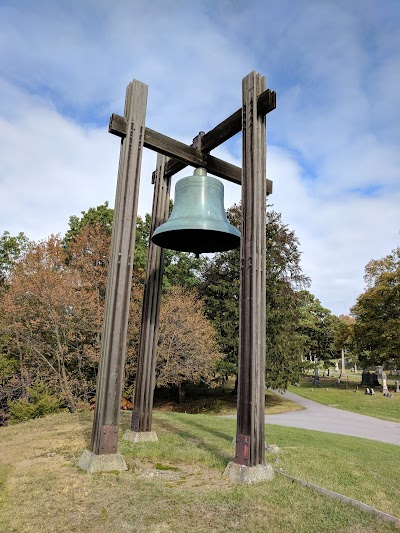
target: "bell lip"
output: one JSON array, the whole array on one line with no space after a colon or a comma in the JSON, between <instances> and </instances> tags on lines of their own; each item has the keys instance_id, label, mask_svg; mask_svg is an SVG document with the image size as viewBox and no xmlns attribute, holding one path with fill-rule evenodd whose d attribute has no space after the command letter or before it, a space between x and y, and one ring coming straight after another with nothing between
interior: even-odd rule
<instances>
[{"instance_id":1,"label":"bell lip","mask_svg":"<svg viewBox=\"0 0 400 533\"><path fill-rule=\"evenodd\" d=\"M191 229L175 229L158 233L154 232L151 239L154 244L163 248L184 252L191 252L196 254L207 253L214 253L232 250L240 247L240 233L215 230ZM219 235L216 239L216 235Z\"/></svg>"},{"instance_id":2,"label":"bell lip","mask_svg":"<svg viewBox=\"0 0 400 533\"><path fill-rule=\"evenodd\" d=\"M167 232L188 230L195 231L213 231L235 235L240 238L241 235L239 230L235 226L231 225L227 219L212 219L208 220L198 217L194 218L190 217L182 217L174 219L171 216L166 223L162 224L154 231L153 236L156 235Z\"/></svg>"}]
</instances>

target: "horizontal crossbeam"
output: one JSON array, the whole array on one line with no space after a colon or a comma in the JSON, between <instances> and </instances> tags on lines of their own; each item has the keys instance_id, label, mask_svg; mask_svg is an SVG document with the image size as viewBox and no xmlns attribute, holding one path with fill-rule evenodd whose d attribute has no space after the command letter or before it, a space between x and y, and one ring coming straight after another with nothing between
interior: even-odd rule
<instances>
[{"instance_id":1,"label":"horizontal crossbeam","mask_svg":"<svg viewBox=\"0 0 400 533\"><path fill-rule=\"evenodd\" d=\"M242 125L242 107L203 136L201 142L201 150L208 153L241 131ZM261 94L257 101L257 106L258 114L263 116L270 112L276 108L276 93L268 89ZM185 168L185 164L176 159L171 159L166 166L166 176L172 176L184 168Z\"/></svg>"},{"instance_id":2,"label":"horizontal crossbeam","mask_svg":"<svg viewBox=\"0 0 400 533\"><path fill-rule=\"evenodd\" d=\"M166 177L170 177L186 167L187 165L206 168L209 173L234 183L241 184L242 171L240 167L226 162L209 154L209 152L236 134L241 131L242 119L242 110L241 108L228 118L201 137L201 151L193 146L189 146L174 139L146 127L144 137L144 146L148 148L171 158L166 167L165 173ZM264 115L276 108L276 95L274 91L266 90L259 97L257 101L258 115ZM125 118L116 114L112 114L109 125L109 132L122 138L126 136L127 127ZM267 194L272 194L272 181L267 179Z\"/></svg>"}]
</instances>

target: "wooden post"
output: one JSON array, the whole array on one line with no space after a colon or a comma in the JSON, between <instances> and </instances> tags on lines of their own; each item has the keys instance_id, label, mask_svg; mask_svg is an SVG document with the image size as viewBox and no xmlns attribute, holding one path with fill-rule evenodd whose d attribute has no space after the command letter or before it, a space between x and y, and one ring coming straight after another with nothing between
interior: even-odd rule
<instances>
[{"instance_id":1,"label":"wooden post","mask_svg":"<svg viewBox=\"0 0 400 533\"><path fill-rule=\"evenodd\" d=\"M132 277L140 172L143 147L148 86L134 79L127 87L124 114L127 126L126 136L121 142L121 147L113 225L104 320L97 387L96 403L92 434L91 451L95 454L112 454L117 452L118 429L121 397L123 385L127 330Z\"/></svg>"},{"instance_id":2,"label":"wooden post","mask_svg":"<svg viewBox=\"0 0 400 533\"><path fill-rule=\"evenodd\" d=\"M240 286L240 325L237 426L235 463L247 466L264 465L265 383L266 331L266 274L265 269L266 251L266 139L265 116L257 114L257 98L265 88L265 78L253 71L243 79L243 92L242 123L243 139L241 257Z\"/></svg>"},{"instance_id":3,"label":"wooden post","mask_svg":"<svg viewBox=\"0 0 400 533\"><path fill-rule=\"evenodd\" d=\"M155 384L155 371L158 337L158 332L165 250L154 244L149 240L146 274L138 355L138 363L134 393L131 429L135 432L151 432L152 418L153 396ZM157 167L154 179L154 191L150 235L152 235L156 228L167 220L169 211L170 179L165 177L165 168L168 158L159 154L157 158Z\"/></svg>"}]
</instances>

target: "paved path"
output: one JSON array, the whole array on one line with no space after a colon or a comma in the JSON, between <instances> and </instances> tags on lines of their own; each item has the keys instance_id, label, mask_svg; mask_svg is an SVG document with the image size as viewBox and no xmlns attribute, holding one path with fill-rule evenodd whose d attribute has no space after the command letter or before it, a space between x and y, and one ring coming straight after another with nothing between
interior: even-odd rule
<instances>
[{"instance_id":1,"label":"paved path","mask_svg":"<svg viewBox=\"0 0 400 533\"><path fill-rule=\"evenodd\" d=\"M393 444L400 445L400 424L342 410L331 407L309 400L290 392L285 392L282 396L303 406L306 409L300 411L271 415L265 415L266 423L279 425L320 431L353 436L365 438Z\"/></svg>"}]
</instances>

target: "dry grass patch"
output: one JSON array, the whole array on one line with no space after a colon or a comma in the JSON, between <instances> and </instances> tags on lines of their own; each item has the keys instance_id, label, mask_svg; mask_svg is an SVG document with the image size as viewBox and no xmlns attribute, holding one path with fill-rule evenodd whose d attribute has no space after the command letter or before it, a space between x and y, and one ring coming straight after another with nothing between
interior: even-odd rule
<instances>
[{"instance_id":1,"label":"dry grass patch","mask_svg":"<svg viewBox=\"0 0 400 533\"><path fill-rule=\"evenodd\" d=\"M129 468L128 472L91 475L77 469L75 464L90 438L92 415L83 413L77 414L61 413L17 425L0 429L0 484L3 483L0 518L0 530L9 533L78 533L171 532L248 532L253 531L314 533L327 532L351 532L396 531L390 524L383 524L372 517L339 502L332 501L279 477L272 482L251 486L235 485L222 478L223 469L233 455L232 438L235 432L235 421L200 415L187 415L176 413L156 413L154 424L160 442L133 445L124 441L120 442L120 449L126 458ZM121 434L129 424L129 413L122 413Z\"/></svg>"},{"instance_id":2,"label":"dry grass patch","mask_svg":"<svg viewBox=\"0 0 400 533\"><path fill-rule=\"evenodd\" d=\"M159 411L189 413L190 414L204 414L224 416L225 415L235 415L237 411L237 396L232 394L229 390L225 392L210 389L206 391L200 389L201 394L195 394L195 389L192 389L190 395L188 394L184 403L180 404L174 401L161 401L155 405L155 410ZM269 415L301 410L304 408L299 405L270 391L266 391L265 414Z\"/></svg>"}]
</instances>

